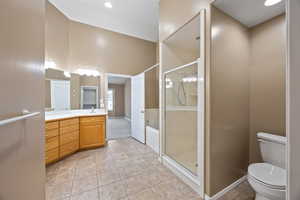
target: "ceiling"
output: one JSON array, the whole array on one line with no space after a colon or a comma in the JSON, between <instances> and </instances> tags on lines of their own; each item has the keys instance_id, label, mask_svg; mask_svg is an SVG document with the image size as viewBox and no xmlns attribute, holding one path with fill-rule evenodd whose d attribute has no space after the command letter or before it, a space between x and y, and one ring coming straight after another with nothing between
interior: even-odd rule
<instances>
[{"instance_id":1,"label":"ceiling","mask_svg":"<svg viewBox=\"0 0 300 200\"><path fill-rule=\"evenodd\" d=\"M159 0L49 0L52 4L62 12L70 19L79 22L121 33L131 36L155 42L158 41L158 31L159 9ZM106 1L111 1L113 8L108 8L103 5Z\"/></svg>"},{"instance_id":2,"label":"ceiling","mask_svg":"<svg viewBox=\"0 0 300 200\"><path fill-rule=\"evenodd\" d=\"M108 83L111 84L125 84L126 80L129 80L129 78L120 77L116 76L108 76Z\"/></svg>"},{"instance_id":3,"label":"ceiling","mask_svg":"<svg viewBox=\"0 0 300 200\"><path fill-rule=\"evenodd\" d=\"M265 0L215 0L213 4L218 8L243 24L248 27L252 27L268 20L285 12L285 1L283 0L282 2L272 6L268 7L264 6L264 4Z\"/></svg>"}]
</instances>

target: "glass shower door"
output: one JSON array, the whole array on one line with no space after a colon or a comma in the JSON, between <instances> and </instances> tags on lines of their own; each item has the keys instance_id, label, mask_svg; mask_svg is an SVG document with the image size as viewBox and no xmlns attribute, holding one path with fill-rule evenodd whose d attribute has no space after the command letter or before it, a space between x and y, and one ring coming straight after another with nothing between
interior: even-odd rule
<instances>
[{"instance_id":1,"label":"glass shower door","mask_svg":"<svg viewBox=\"0 0 300 200\"><path fill-rule=\"evenodd\" d=\"M198 152L197 143L197 106L198 98L197 94L198 82L198 63L196 62L189 65L175 69L165 73L165 139L165 154L182 166L194 174L197 174L197 150Z\"/></svg>"}]
</instances>

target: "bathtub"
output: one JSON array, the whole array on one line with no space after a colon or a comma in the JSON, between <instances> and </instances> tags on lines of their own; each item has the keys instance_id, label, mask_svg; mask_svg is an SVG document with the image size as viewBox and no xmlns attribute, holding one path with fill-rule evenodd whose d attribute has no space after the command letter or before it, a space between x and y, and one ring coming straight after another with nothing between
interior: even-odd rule
<instances>
[{"instance_id":1,"label":"bathtub","mask_svg":"<svg viewBox=\"0 0 300 200\"><path fill-rule=\"evenodd\" d=\"M146 145L150 147L157 153L159 153L159 130L149 126L146 126Z\"/></svg>"}]
</instances>

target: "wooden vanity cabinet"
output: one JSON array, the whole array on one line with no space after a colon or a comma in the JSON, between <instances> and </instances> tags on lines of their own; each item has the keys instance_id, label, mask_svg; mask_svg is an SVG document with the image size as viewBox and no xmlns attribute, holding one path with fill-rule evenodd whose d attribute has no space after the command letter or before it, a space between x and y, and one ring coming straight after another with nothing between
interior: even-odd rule
<instances>
[{"instance_id":1,"label":"wooden vanity cabinet","mask_svg":"<svg viewBox=\"0 0 300 200\"><path fill-rule=\"evenodd\" d=\"M72 119L60 120L60 158L62 158L75 152L79 150L79 118L70 118Z\"/></svg>"},{"instance_id":2,"label":"wooden vanity cabinet","mask_svg":"<svg viewBox=\"0 0 300 200\"><path fill-rule=\"evenodd\" d=\"M46 123L45 129L45 160L46 164L56 161L59 159L59 125L58 121L54 121L56 122L50 122Z\"/></svg>"},{"instance_id":3,"label":"wooden vanity cabinet","mask_svg":"<svg viewBox=\"0 0 300 200\"><path fill-rule=\"evenodd\" d=\"M98 117L81 117L80 120L80 149L82 149L98 147L105 145L105 118L104 116L100 116Z\"/></svg>"},{"instance_id":4,"label":"wooden vanity cabinet","mask_svg":"<svg viewBox=\"0 0 300 200\"><path fill-rule=\"evenodd\" d=\"M105 116L93 116L89 117L77 117L68 119L64 119L55 121L46 122L45 130L45 138L46 142L45 147L45 152L46 164L52 163L69 155L76 152L81 149L85 149L99 147L105 145L106 141L105 140Z\"/></svg>"}]
</instances>

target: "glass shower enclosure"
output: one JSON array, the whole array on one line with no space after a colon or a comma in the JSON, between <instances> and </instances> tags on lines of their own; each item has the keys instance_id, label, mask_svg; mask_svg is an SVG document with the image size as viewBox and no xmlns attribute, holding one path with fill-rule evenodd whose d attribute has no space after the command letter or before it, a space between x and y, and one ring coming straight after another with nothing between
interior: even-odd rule
<instances>
[{"instance_id":1,"label":"glass shower enclosure","mask_svg":"<svg viewBox=\"0 0 300 200\"><path fill-rule=\"evenodd\" d=\"M165 153L180 164L193 173L197 175L197 105L198 100L197 96L198 74L198 63L192 63L192 64L170 71L165 74L165 145Z\"/></svg>"},{"instance_id":2,"label":"glass shower enclosure","mask_svg":"<svg viewBox=\"0 0 300 200\"><path fill-rule=\"evenodd\" d=\"M188 184L194 188L204 198L204 132L205 90L205 25L205 11L203 10L171 35L161 43L161 53L162 57L161 66L162 70L161 77L162 82L161 95L161 124L162 136L161 140L162 150L161 154L162 162L178 173L180 177L185 177L184 180L188 180Z\"/></svg>"}]
</instances>

